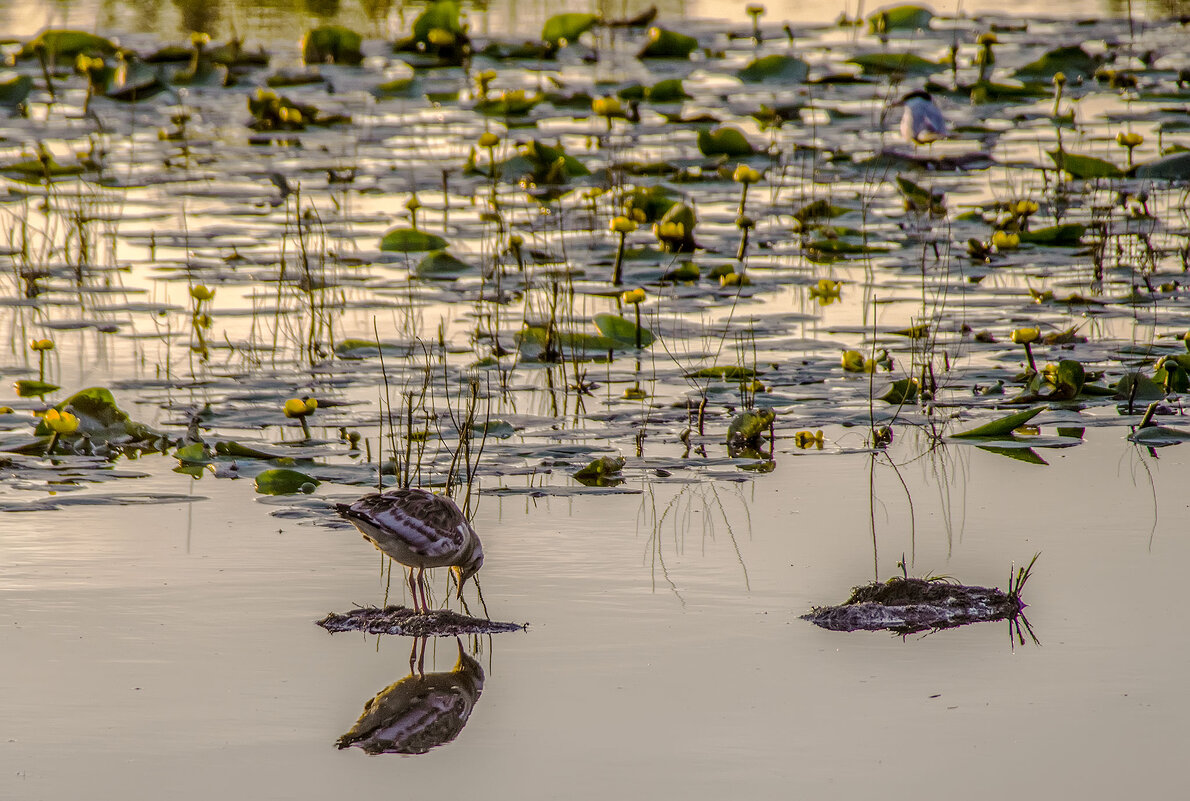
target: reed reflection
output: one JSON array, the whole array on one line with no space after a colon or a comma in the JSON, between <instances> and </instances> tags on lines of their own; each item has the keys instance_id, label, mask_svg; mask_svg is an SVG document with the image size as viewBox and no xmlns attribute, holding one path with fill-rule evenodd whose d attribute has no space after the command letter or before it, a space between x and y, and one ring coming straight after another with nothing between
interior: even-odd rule
<instances>
[{"instance_id":1,"label":"reed reflection","mask_svg":"<svg viewBox=\"0 0 1190 801\"><path fill-rule=\"evenodd\" d=\"M465 651L462 642L456 638L458 657L452 671L424 673L425 648L428 638L417 638L410 656L410 675L381 690L376 696L365 703L363 711L354 726L337 740L337 748L357 747L370 755L390 753L410 755L422 754L453 741L466 725L483 689L485 674L479 662Z\"/></svg>"}]
</instances>

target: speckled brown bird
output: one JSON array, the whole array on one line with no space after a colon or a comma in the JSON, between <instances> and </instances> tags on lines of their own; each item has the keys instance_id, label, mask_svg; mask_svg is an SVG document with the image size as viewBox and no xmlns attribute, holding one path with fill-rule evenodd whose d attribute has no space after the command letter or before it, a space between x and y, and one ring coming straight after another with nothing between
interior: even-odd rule
<instances>
[{"instance_id":1,"label":"speckled brown bird","mask_svg":"<svg viewBox=\"0 0 1190 801\"><path fill-rule=\"evenodd\" d=\"M428 611L424 580L425 569L439 567L452 567L458 579L457 597L461 598L465 582L477 574L483 563L484 555L480 539L459 508L450 498L420 489L396 489L380 494L367 495L350 504L337 504L336 509L341 516L355 525L367 540L396 561L410 568L408 580L413 597L414 609L419 612Z\"/></svg>"}]
</instances>

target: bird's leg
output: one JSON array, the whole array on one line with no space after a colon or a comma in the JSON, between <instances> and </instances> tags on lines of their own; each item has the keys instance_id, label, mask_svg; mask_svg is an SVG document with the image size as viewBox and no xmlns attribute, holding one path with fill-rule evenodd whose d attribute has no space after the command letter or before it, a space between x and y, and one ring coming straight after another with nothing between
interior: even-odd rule
<instances>
[{"instance_id":1,"label":"bird's leg","mask_svg":"<svg viewBox=\"0 0 1190 801\"><path fill-rule=\"evenodd\" d=\"M408 584L409 586L415 613L419 612L417 595L414 577L414 568L410 567L408 573Z\"/></svg>"},{"instance_id":2,"label":"bird's leg","mask_svg":"<svg viewBox=\"0 0 1190 801\"><path fill-rule=\"evenodd\" d=\"M411 676L414 673L418 648L418 638L414 638L409 660L409 667Z\"/></svg>"},{"instance_id":3,"label":"bird's leg","mask_svg":"<svg viewBox=\"0 0 1190 801\"><path fill-rule=\"evenodd\" d=\"M419 639L421 646L418 662L418 674L424 677L425 672L424 669L424 665L426 646L428 642L428 637L422 637L417 639Z\"/></svg>"},{"instance_id":4,"label":"bird's leg","mask_svg":"<svg viewBox=\"0 0 1190 801\"><path fill-rule=\"evenodd\" d=\"M425 585L425 568L419 568L418 573L417 580L421 593L421 600L423 613L428 613L430 609L426 594Z\"/></svg>"}]
</instances>

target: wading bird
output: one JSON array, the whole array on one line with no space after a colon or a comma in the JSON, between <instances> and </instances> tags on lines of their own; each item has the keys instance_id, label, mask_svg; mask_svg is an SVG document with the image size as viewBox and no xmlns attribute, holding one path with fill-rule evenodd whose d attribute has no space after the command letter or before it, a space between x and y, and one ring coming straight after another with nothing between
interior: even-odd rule
<instances>
[{"instance_id":1,"label":"wading bird","mask_svg":"<svg viewBox=\"0 0 1190 801\"><path fill-rule=\"evenodd\" d=\"M911 144L928 144L948 136L949 132L945 118L927 91L919 90L905 95L899 102L904 108L900 125L901 134Z\"/></svg>"},{"instance_id":2,"label":"wading bird","mask_svg":"<svg viewBox=\"0 0 1190 801\"><path fill-rule=\"evenodd\" d=\"M456 504L449 498L419 489L398 489L379 494L367 495L350 504L336 504L337 513L353 524L377 548L409 569L408 582L412 593L415 612L429 612L424 579L425 569L439 567L450 567L455 571L458 581L457 597L461 599L465 582L479 571L484 559L483 550L478 536Z\"/></svg>"}]
</instances>

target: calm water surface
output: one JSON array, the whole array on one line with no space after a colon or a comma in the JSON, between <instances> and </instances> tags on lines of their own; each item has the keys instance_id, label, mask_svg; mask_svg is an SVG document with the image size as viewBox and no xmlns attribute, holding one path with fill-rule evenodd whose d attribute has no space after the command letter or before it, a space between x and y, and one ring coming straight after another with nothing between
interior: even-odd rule
<instances>
[{"instance_id":1,"label":"calm water surface","mask_svg":"<svg viewBox=\"0 0 1190 801\"><path fill-rule=\"evenodd\" d=\"M484 594L494 618L530 623L529 631L467 641L487 673L482 695L458 739L419 757L375 756L333 747L374 695L408 674L409 641L325 632L313 623L327 612L383 602L386 585L379 556L356 535L268 514L278 507L254 493L251 481L193 481L160 456L120 465L144 473L134 491L192 496L192 502L5 514L0 521L0 710L0 797L17 799L421 797L523 799L861 797L905 799L957 794L965 798L1177 796L1182 793L1190 642L1179 631L1188 542L1185 446L1151 453L1127 442L1119 426L1088 429L1084 445L1046 452L1048 468L904 435L889 452L901 469L863 452L861 430L831 429L838 454L778 452L773 474L685 484L631 480L624 495L536 498L483 496L474 524L485 543ZM828 633L797 618L815 605L842 602L851 586L894 574L903 554L914 574L947 574L973 584L1005 586L1009 569L1042 552L1026 594L1027 615L1041 643L1014 644L1006 624L984 624L923 636ZM0 16L15 34L30 34L49 22L124 31L142 13L151 32L171 37L189 5L0 2ZM126 354L109 357L62 333L60 372L79 383L151 372ZM771 18L831 20L843 6L769 2ZM536 26L557 4L515 3L488 17L493 29L530 17ZM666 13L740 18L742 3L691 2ZM300 32L319 14L275 12L258 32ZM454 640L430 642L426 670L449 671L457 658ZM243 7L209 2L214 26L256 24ZM345 8L336 13L387 27L396 11ZM1101 13L1091 1L1047 5L1053 15ZM350 500L360 489L327 484L319 495ZM681 447L669 439L650 453L679 456ZM861 323L853 308L839 310L835 323ZM996 6L964 3L968 13Z\"/></svg>"}]
</instances>

